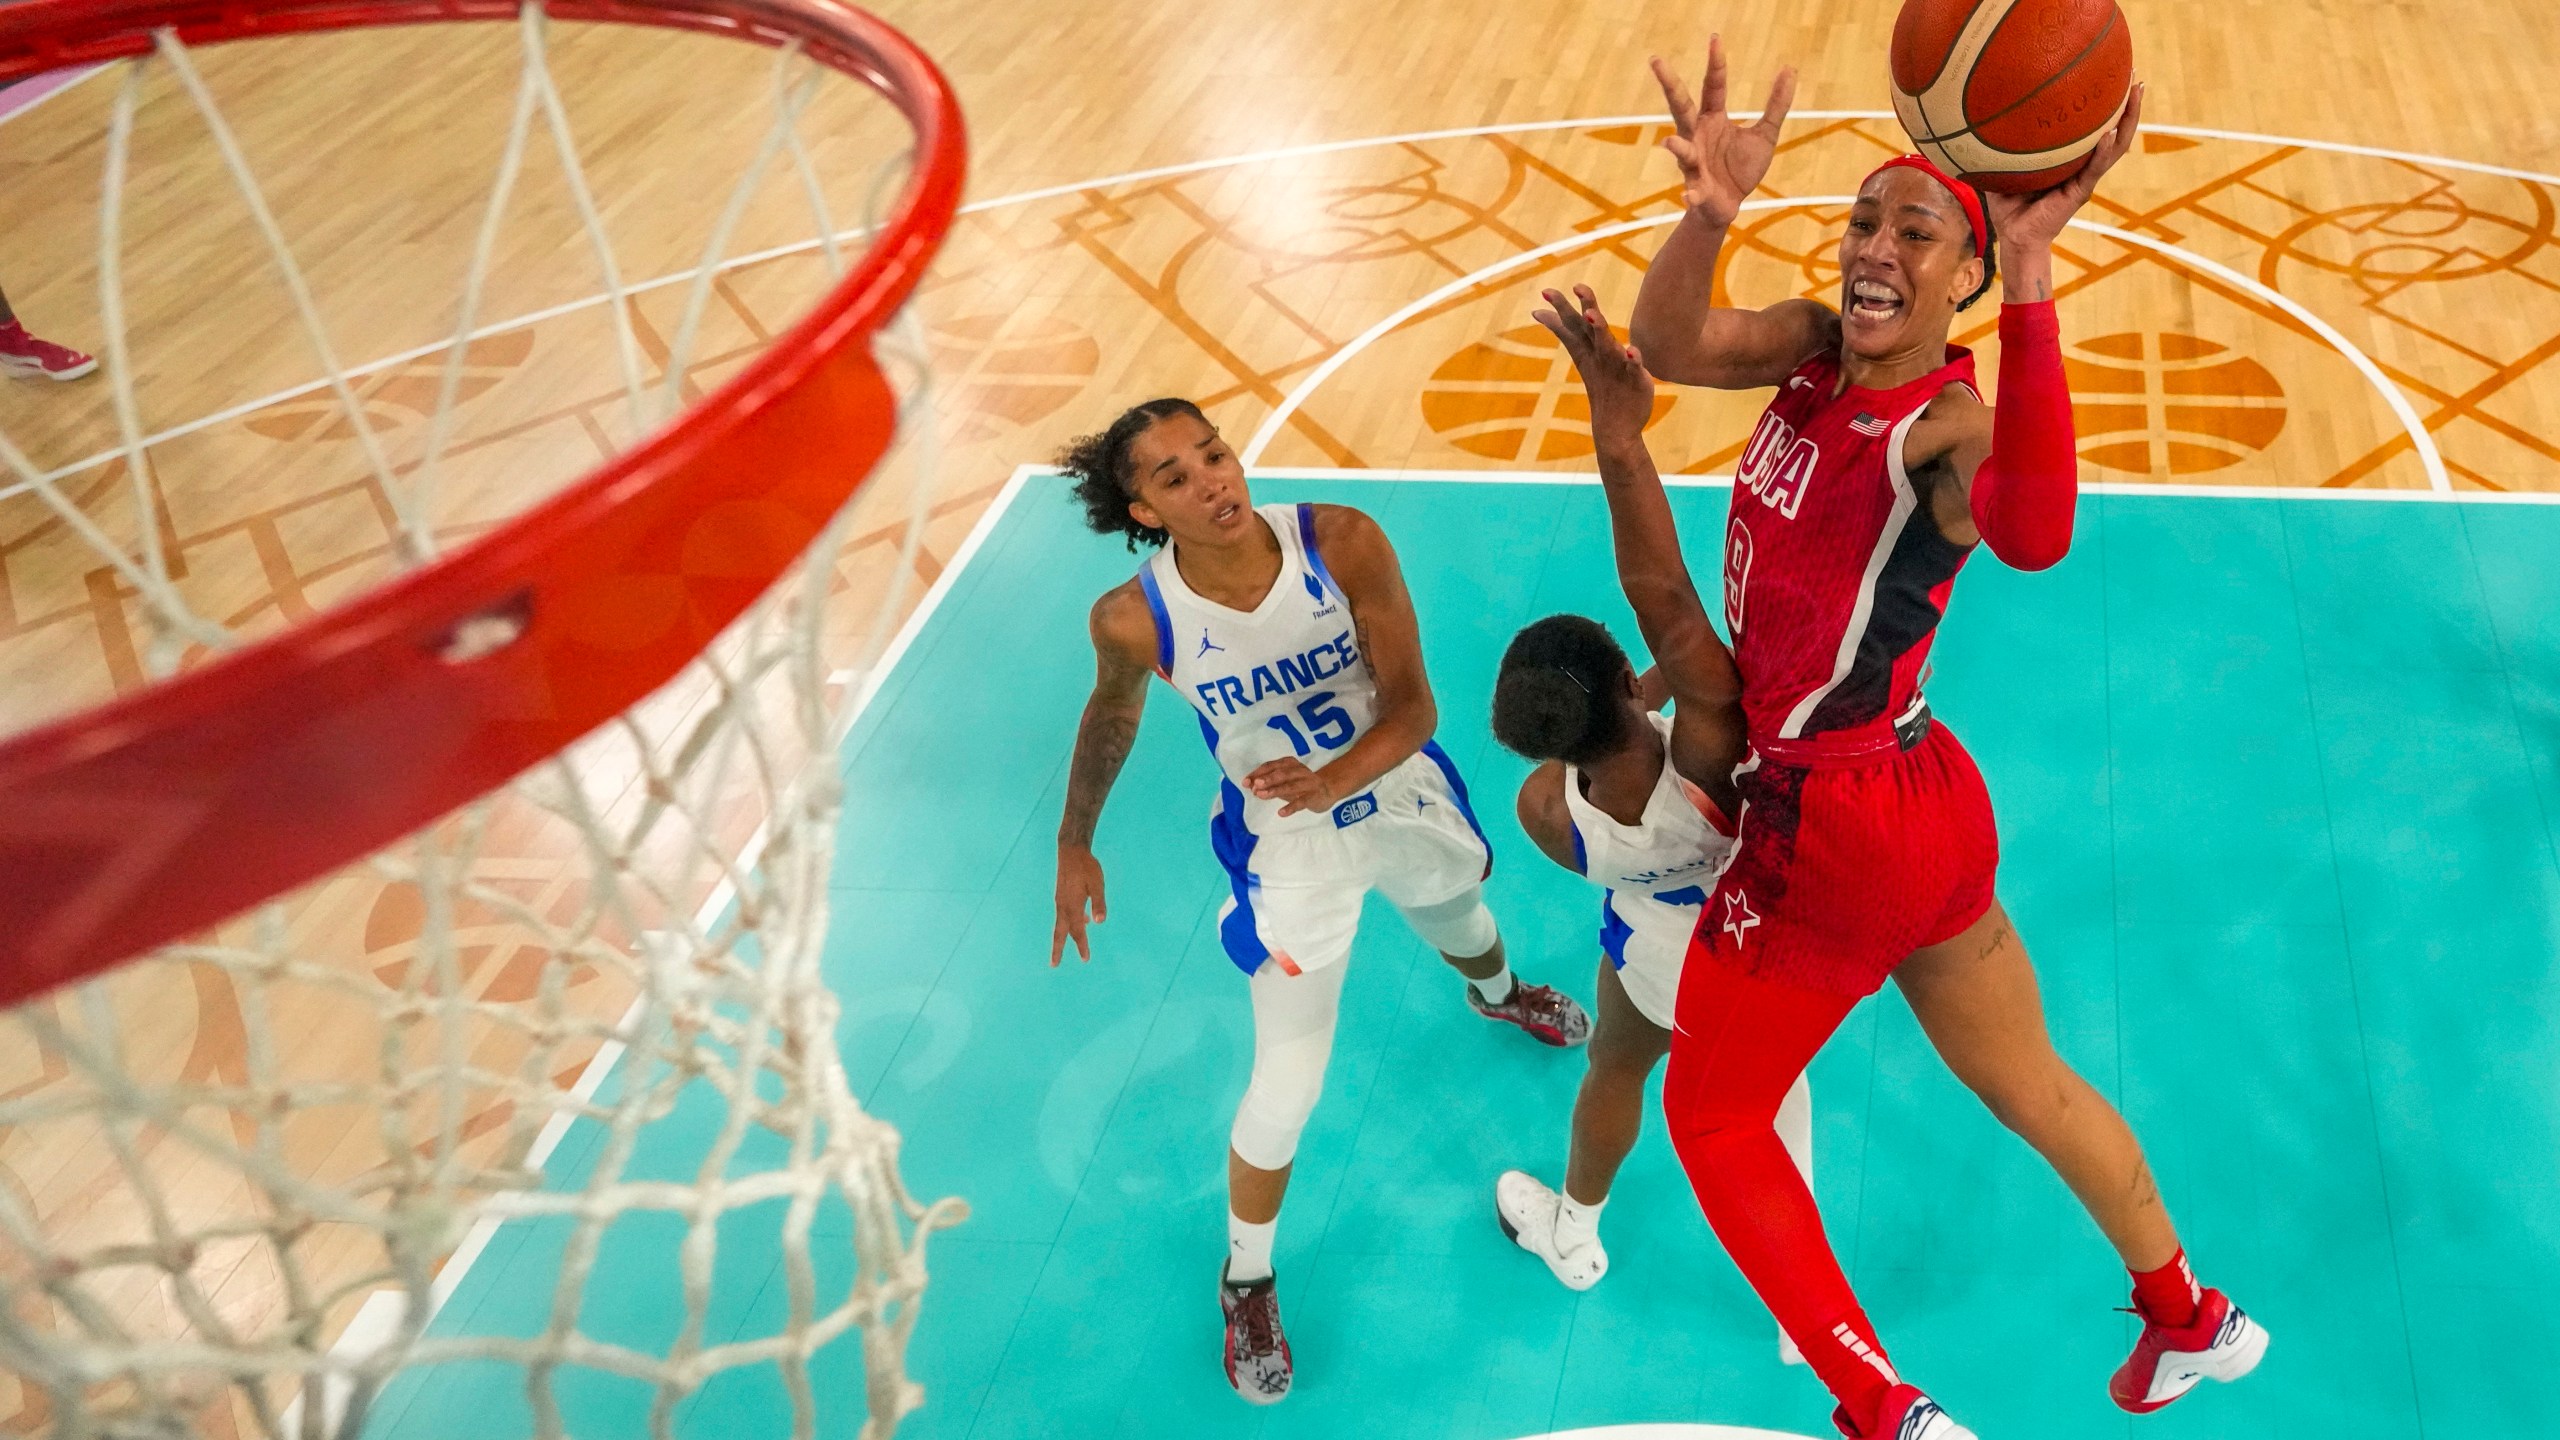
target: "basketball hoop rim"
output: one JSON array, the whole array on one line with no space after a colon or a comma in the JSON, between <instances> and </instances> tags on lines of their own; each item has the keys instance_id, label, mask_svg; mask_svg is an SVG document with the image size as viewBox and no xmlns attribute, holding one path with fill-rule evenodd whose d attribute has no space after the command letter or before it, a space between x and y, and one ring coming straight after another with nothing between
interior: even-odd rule
<instances>
[{"instance_id":1,"label":"basketball hoop rim","mask_svg":"<svg viewBox=\"0 0 2560 1440\"><path fill-rule=\"evenodd\" d=\"M810 58L871 87L899 108L916 132L908 178L880 230L839 281L761 355L694 407L567 487L482 536L288 630L106 703L0 740L0 949L0 1009L183 937L376 851L524 772L663 685L777 579L869 476L894 431L895 402L867 341L908 299L955 218L964 182L966 132L950 85L930 58L886 21L835 0L556 0L541 7L551 19L695 31L776 47L798 41ZM419 23L516 21L514 0L18 0L0 5L0 80L151 54L163 29L188 46ZM486 658L445 659L433 649L459 625L521 600L540 628L554 608L669 576L686 597L676 632L601 655L593 642L523 639Z\"/></svg>"}]
</instances>

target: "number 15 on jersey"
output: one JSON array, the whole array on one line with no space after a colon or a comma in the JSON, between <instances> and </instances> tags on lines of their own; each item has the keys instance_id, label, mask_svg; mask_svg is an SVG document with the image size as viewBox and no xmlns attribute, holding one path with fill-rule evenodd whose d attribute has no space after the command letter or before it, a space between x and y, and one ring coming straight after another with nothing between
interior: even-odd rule
<instances>
[{"instance_id":1,"label":"number 15 on jersey","mask_svg":"<svg viewBox=\"0 0 2560 1440\"><path fill-rule=\"evenodd\" d=\"M1327 751L1339 750L1353 739L1354 725L1349 715L1333 703L1337 693L1327 690L1306 695L1296 706L1298 721L1294 720L1286 713L1272 715L1266 722L1269 727L1280 731L1289 739L1297 756L1305 757L1319 747Z\"/></svg>"}]
</instances>

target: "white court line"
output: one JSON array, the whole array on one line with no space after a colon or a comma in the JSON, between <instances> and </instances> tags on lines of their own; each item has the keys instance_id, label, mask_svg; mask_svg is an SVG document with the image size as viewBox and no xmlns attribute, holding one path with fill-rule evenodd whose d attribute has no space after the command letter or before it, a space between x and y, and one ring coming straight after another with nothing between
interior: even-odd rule
<instances>
[{"instance_id":1,"label":"white court line","mask_svg":"<svg viewBox=\"0 0 2560 1440\"><path fill-rule=\"evenodd\" d=\"M2450 495L2454 488L2431 433L2404 394L2367 355L2323 319L2273 287L2182 247L2093 221L2073 219L2070 227L2150 250L2260 296L2305 324L2356 367L2381 395L2405 427L2434 492Z\"/></svg>"},{"instance_id":2,"label":"white court line","mask_svg":"<svg viewBox=\"0 0 2560 1440\"><path fill-rule=\"evenodd\" d=\"M2077 487L2080 494L2139 498L2399 502L2499 505L2560 506L2560 492L2490 492L2371 488L2367 489L2131 482L2083 482ZM1596 472L1523 470L1517 471L1375 467L1355 468L1279 465L1254 467L1249 473L1254 480L1457 483L1597 487L1601 482ZM1666 488L1729 488L1733 478L1728 474L1662 476ZM1062 474L1048 467L1031 467L1036 475Z\"/></svg>"},{"instance_id":3,"label":"white court line","mask_svg":"<svg viewBox=\"0 0 2560 1440\"><path fill-rule=\"evenodd\" d=\"M1425 141L1665 122L1655 113L1454 127L1291 146L1142 169L1008 194L962 205L959 214L977 214L1049 198L1168 177L1318 155ZM2210 127L2146 123L2143 132L2290 147L2445 168L2560 187L2560 175L2406 151ZM145 437L146 449L273 405L327 388L325 380L288 388ZM601 294L480 327L467 338L473 342L605 303ZM350 369L351 380L443 350L452 342L442 340ZM1795 110L1789 120L1891 120L1893 112L1881 110ZM820 248L814 239L731 258L721 264L725 270ZM115 460L120 452L108 450L45 473L44 481L56 481ZM689 281L699 272L697 266L627 286L627 292L637 294ZM30 485L17 481L0 487L0 501L29 490ZM859 239L864 232L849 229L835 238L842 243ZM1736 112L1739 119L1759 112Z\"/></svg>"},{"instance_id":4,"label":"white court line","mask_svg":"<svg viewBox=\"0 0 2560 1440\"><path fill-rule=\"evenodd\" d=\"M1588 232L1497 261L1452 281L1392 313L1342 347L1298 383L1259 428L1238 458L1245 467L1254 467L1290 417L1299 411L1315 390L1362 351L1421 312L1504 273L1550 255L1679 221L1679 213L1644 218ZM2180 247L2092 221L2072 219L2068 226L2154 251L2266 299L2304 323L2363 374L2403 424L2434 492L2452 494L2453 486L2432 436L2405 396L2369 357L2339 332L2297 302L2261 282ZM1746 201L1744 211L1816 207L1849 203L1855 197L1819 196Z\"/></svg>"},{"instance_id":5,"label":"white court line","mask_svg":"<svg viewBox=\"0 0 2560 1440\"><path fill-rule=\"evenodd\" d=\"M1419 143L1436 140L1571 129L1668 123L1665 114L1657 113L1508 123L1429 130L1285 147L1155 167L1017 193L965 205L960 213L966 214L1075 193L1212 170L1366 148ZM2293 147L2438 166L2560 187L2560 176L2451 158L2341 143L2217 128L2145 123L2142 132ZM1789 112L1788 120L1895 120L1892 110L1797 110ZM1735 119L1757 119L1758 111L1732 112Z\"/></svg>"},{"instance_id":6,"label":"white court line","mask_svg":"<svg viewBox=\"0 0 2560 1440\"><path fill-rule=\"evenodd\" d=\"M64 93L84 83L107 68L105 64L91 65L68 80L60 82L31 100L0 111L0 125L32 112ZM14 83L10 88L39 83L58 72L49 71ZM7 91L0 91L0 104L6 104L8 99Z\"/></svg>"},{"instance_id":7,"label":"white court line","mask_svg":"<svg viewBox=\"0 0 2560 1440\"><path fill-rule=\"evenodd\" d=\"M1464 275L1399 308L1337 350L1293 388L1265 420L1238 457L1242 466L1253 468L1289 420L1318 387L1369 346L1424 311L1500 275L1549 256L1677 222L1682 214L1673 212L1590 230L1505 258ZM1855 196L1819 196L1746 200L1740 210L1750 212L1853 203Z\"/></svg>"}]
</instances>

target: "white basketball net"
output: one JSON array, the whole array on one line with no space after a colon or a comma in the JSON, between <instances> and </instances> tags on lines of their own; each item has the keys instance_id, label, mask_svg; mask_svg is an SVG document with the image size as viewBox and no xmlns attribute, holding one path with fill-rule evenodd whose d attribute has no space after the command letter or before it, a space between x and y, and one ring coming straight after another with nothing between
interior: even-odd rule
<instances>
[{"instance_id":1,"label":"white basketball net","mask_svg":"<svg viewBox=\"0 0 2560 1440\"><path fill-rule=\"evenodd\" d=\"M931 1231L962 1216L957 1201L921 1206L899 1181L897 1133L856 1104L837 1047L839 1003L820 975L840 789L834 756L899 618L934 488L922 356L911 329L891 329L880 344L902 391L900 473L884 473L783 579L677 681L549 764L368 860L220 928L0 1017L0 1051L41 1069L47 1082L0 1093L0 1152L59 1185L0 1188L0 1361L17 1374L18 1426L65 1436L356 1434L401 1368L474 1358L517 1365L536 1434L568 1433L556 1381L577 1367L649 1386L651 1434L673 1434L679 1403L723 1371L777 1368L795 1436L815 1431L811 1357L854 1330L867 1386L865 1437L885 1437L921 1397L902 1367ZM502 330L480 312L521 165L539 132L558 160L611 321L629 444L676 414L715 281L737 269L730 242L766 180L802 193L830 277L866 231L838 232L800 121L825 74L790 49L774 58L769 132L709 229L689 286L666 359L643 355L626 286L547 59L544 13L526 6L513 119L474 245L431 419L409 439L381 434L359 392L372 367L343 366L292 248L192 56L170 36L121 77L107 148L100 267L104 354L130 503L84 466L49 471L0 434L0 466L139 596L153 678L244 639L194 599L150 522L149 486L224 485L226 476L154 471L167 438L145 427L127 332L122 214L128 161L147 82L183 87L266 244L297 318L361 460L396 512L383 573L419 566L452 541L438 509L471 345ZM532 1334L474 1335L430 1322L470 1261L511 1221L564 1231L547 1320ZM582 1329L595 1261L616 1225L654 1217L666 1235L667 1343L640 1349ZM774 1252L779 1318L740 1329L710 1316L715 1260L743 1234ZM635 1169L647 1129L681 1113L700 1129L678 1174ZM171 1022L211 994L239 1027L223 1046ZM846 560L857 512L893 503L869 564ZM390 913L406 931L368 952L353 936ZM906 172L902 154L872 182L875 205ZM579 1159L543 1173L566 1138Z\"/></svg>"}]
</instances>

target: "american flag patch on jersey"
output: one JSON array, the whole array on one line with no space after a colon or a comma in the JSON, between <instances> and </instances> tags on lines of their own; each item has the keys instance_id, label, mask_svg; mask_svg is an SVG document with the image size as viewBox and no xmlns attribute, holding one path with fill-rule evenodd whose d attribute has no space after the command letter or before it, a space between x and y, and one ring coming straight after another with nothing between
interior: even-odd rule
<instances>
[{"instance_id":1,"label":"american flag patch on jersey","mask_svg":"<svg viewBox=\"0 0 2560 1440\"><path fill-rule=\"evenodd\" d=\"M1862 412L1851 421L1851 428L1870 437L1879 437L1885 435L1890 427L1885 420Z\"/></svg>"}]
</instances>

